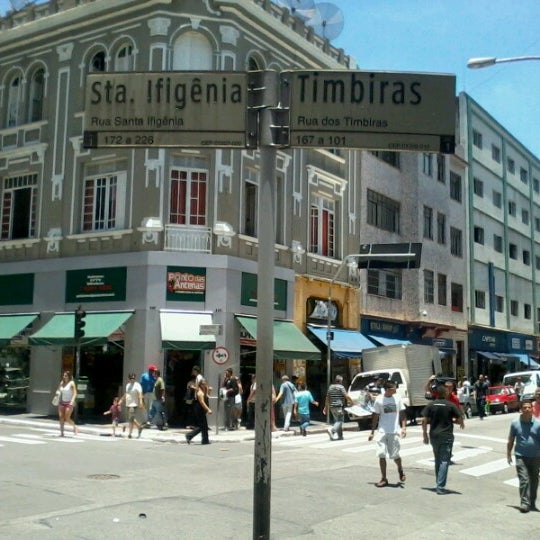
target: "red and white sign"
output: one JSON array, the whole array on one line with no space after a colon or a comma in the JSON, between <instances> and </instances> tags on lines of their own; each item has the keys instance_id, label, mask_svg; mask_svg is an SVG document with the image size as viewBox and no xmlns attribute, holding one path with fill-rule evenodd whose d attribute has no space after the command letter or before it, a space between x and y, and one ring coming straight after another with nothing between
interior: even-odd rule
<instances>
[{"instance_id":1,"label":"red and white sign","mask_svg":"<svg viewBox=\"0 0 540 540\"><path fill-rule=\"evenodd\" d=\"M216 364L221 365L225 364L228 361L229 357L229 353L228 349L222 346L213 349L212 354L212 359Z\"/></svg>"}]
</instances>

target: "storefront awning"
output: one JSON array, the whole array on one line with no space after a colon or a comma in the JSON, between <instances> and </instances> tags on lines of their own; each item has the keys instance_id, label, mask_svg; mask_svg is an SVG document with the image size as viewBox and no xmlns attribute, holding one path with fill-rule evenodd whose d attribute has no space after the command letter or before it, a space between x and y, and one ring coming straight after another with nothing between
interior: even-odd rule
<instances>
[{"instance_id":1,"label":"storefront awning","mask_svg":"<svg viewBox=\"0 0 540 540\"><path fill-rule=\"evenodd\" d=\"M361 356L363 349L375 348L377 345L371 341L361 333L357 331L332 328L333 336L330 348L337 356L348 358ZM321 341L327 345L327 328L308 325L308 329Z\"/></svg>"},{"instance_id":2,"label":"storefront awning","mask_svg":"<svg viewBox=\"0 0 540 540\"><path fill-rule=\"evenodd\" d=\"M132 316L133 312L103 312L99 313L87 313L85 318L84 335L80 342L81 345L104 345L109 341L109 337L113 334ZM74 313L61 313L56 315L38 331L29 337L29 343L32 345L54 345L71 346L76 345L74 334L75 317Z\"/></svg>"},{"instance_id":3,"label":"storefront awning","mask_svg":"<svg viewBox=\"0 0 540 540\"><path fill-rule=\"evenodd\" d=\"M525 368L536 369L540 368L540 364L539 364L532 358L529 355L525 354L510 353L508 354L502 355L504 360L511 360L517 358L521 364L521 368Z\"/></svg>"},{"instance_id":4,"label":"storefront awning","mask_svg":"<svg viewBox=\"0 0 540 540\"><path fill-rule=\"evenodd\" d=\"M166 349L181 350L197 350L210 349L215 347L215 337L212 335L200 335L200 329L201 325L212 325L212 316L210 313L198 312L176 312L160 311L160 320L162 348Z\"/></svg>"},{"instance_id":5,"label":"storefront awning","mask_svg":"<svg viewBox=\"0 0 540 540\"><path fill-rule=\"evenodd\" d=\"M496 353L489 352L485 351L477 351L477 353L481 355L490 360L499 361L500 361L500 358L498 354Z\"/></svg>"},{"instance_id":6,"label":"storefront awning","mask_svg":"<svg viewBox=\"0 0 540 540\"><path fill-rule=\"evenodd\" d=\"M315 360L321 360L321 353L297 327L292 321L274 320L273 326L274 358L280 360L292 359ZM255 340L257 337L257 318L251 317L236 316L237 320Z\"/></svg>"},{"instance_id":7,"label":"storefront awning","mask_svg":"<svg viewBox=\"0 0 540 540\"><path fill-rule=\"evenodd\" d=\"M411 344L410 340L403 340L399 339L391 338L375 335L369 335L368 337L375 342L383 346L400 345Z\"/></svg>"},{"instance_id":8,"label":"storefront awning","mask_svg":"<svg viewBox=\"0 0 540 540\"><path fill-rule=\"evenodd\" d=\"M37 318L37 314L32 314L18 315L12 314L14 315L0 315L0 346L4 346L8 344L13 337L19 334L30 324Z\"/></svg>"}]
</instances>

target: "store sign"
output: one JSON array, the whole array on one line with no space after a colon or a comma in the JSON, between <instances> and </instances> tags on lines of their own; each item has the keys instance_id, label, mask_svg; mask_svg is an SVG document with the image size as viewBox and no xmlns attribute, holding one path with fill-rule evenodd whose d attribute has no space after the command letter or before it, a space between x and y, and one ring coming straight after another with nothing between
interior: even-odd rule
<instances>
[{"instance_id":1,"label":"store sign","mask_svg":"<svg viewBox=\"0 0 540 540\"><path fill-rule=\"evenodd\" d=\"M33 304L34 288L34 274L30 273L26 274L18 274L0 275L0 305L4 306L9 305L20 305Z\"/></svg>"},{"instance_id":2,"label":"store sign","mask_svg":"<svg viewBox=\"0 0 540 540\"><path fill-rule=\"evenodd\" d=\"M166 297L167 301L200 302L204 302L206 293L206 268L196 267L167 267L166 283L167 293Z\"/></svg>"},{"instance_id":3,"label":"store sign","mask_svg":"<svg viewBox=\"0 0 540 540\"><path fill-rule=\"evenodd\" d=\"M243 272L242 274L241 289L241 305L256 307L257 305L257 275ZM274 279L274 309L277 310L286 311L287 303L287 281L280 279Z\"/></svg>"},{"instance_id":4,"label":"store sign","mask_svg":"<svg viewBox=\"0 0 540 540\"><path fill-rule=\"evenodd\" d=\"M307 300L307 322L311 322L320 324L328 322L328 307L329 303L328 299L324 299L315 297L309 297ZM335 325L338 321L339 311L337 304L334 302L330 301L330 322Z\"/></svg>"},{"instance_id":5,"label":"store sign","mask_svg":"<svg viewBox=\"0 0 540 540\"><path fill-rule=\"evenodd\" d=\"M66 303L89 302L101 302L126 301L126 291L127 267L116 267L114 268L100 268L94 269L72 270L66 272Z\"/></svg>"},{"instance_id":6,"label":"store sign","mask_svg":"<svg viewBox=\"0 0 540 540\"><path fill-rule=\"evenodd\" d=\"M406 325L379 320L362 318L361 323L361 332L367 335L374 334L379 336L400 339L406 339Z\"/></svg>"}]
</instances>

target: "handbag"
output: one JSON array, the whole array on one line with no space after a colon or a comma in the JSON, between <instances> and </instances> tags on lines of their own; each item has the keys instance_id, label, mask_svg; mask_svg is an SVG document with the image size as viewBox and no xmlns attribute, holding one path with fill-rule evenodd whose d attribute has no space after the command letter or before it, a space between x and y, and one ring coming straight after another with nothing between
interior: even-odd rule
<instances>
[{"instance_id":1,"label":"handbag","mask_svg":"<svg viewBox=\"0 0 540 540\"><path fill-rule=\"evenodd\" d=\"M57 391L53 397L51 402L54 407L55 405L55 407L59 405L60 397L60 393Z\"/></svg>"}]
</instances>

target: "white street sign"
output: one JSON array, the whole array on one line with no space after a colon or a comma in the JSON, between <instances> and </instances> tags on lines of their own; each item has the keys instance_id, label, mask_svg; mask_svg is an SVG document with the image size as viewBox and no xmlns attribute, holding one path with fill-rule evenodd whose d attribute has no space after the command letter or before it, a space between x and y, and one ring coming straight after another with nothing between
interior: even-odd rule
<instances>
[{"instance_id":1,"label":"white street sign","mask_svg":"<svg viewBox=\"0 0 540 540\"><path fill-rule=\"evenodd\" d=\"M222 346L213 349L212 354L212 359L216 364L220 365L224 364L228 361L229 357L229 353L228 349Z\"/></svg>"}]
</instances>

